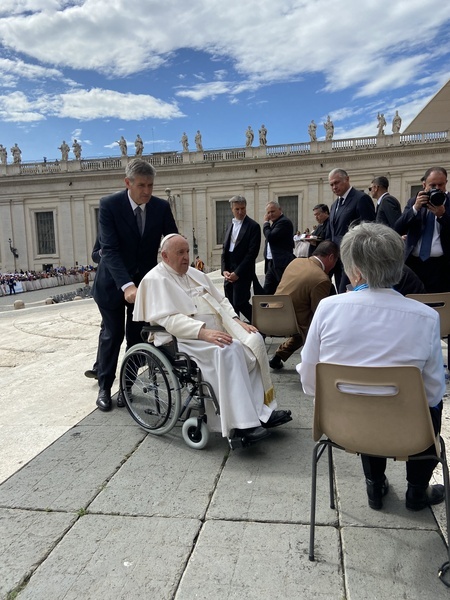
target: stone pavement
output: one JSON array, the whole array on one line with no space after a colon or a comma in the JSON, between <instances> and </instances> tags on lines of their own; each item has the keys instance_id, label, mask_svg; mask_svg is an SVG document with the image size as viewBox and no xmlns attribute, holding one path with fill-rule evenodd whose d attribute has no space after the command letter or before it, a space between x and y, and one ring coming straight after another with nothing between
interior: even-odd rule
<instances>
[{"instance_id":1,"label":"stone pavement","mask_svg":"<svg viewBox=\"0 0 450 600\"><path fill-rule=\"evenodd\" d=\"M292 409L293 422L274 430L270 438L248 449L230 451L225 441L215 433L204 451L191 450L183 441L179 427L163 437L149 435L138 427L124 408L104 414L95 409L96 383L83 377L83 371L91 366L96 349L100 316L92 300L1 312L0 371L1 375L0 432L2 455L0 478L0 598L11 600L128 599L187 600L216 598L220 600L323 599L349 600L449 598L450 592L437 578L437 570L446 558L446 548L439 523L443 524L443 506L413 514L404 508L405 477L403 463L388 463L391 488L381 512L368 509L359 457L336 452L337 510L329 509L325 460L319 469L316 545L316 562L308 561L311 452L312 399L302 394L294 367L298 357L292 358L283 370L273 375L280 407ZM449 438L447 406L443 429Z\"/></svg>"}]
</instances>

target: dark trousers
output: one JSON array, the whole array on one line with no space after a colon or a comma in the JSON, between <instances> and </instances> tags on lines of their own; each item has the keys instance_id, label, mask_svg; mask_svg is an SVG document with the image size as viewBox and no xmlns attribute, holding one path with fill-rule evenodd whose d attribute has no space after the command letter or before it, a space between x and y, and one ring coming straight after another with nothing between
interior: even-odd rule
<instances>
[{"instance_id":1,"label":"dark trousers","mask_svg":"<svg viewBox=\"0 0 450 600\"><path fill-rule=\"evenodd\" d=\"M264 285L263 289L265 294L270 295L274 294L281 279L283 272L275 268L273 260L266 260L266 269Z\"/></svg>"},{"instance_id":2,"label":"dark trousers","mask_svg":"<svg viewBox=\"0 0 450 600\"><path fill-rule=\"evenodd\" d=\"M406 462L406 477L409 484L420 486L426 488L428 485L435 467L438 461L431 459L424 459L422 460L414 460ZM365 455L361 455L361 459L365 476L369 480L376 481L383 479L387 462L387 458L373 457ZM439 434L441 429L442 407L443 407L442 401L438 406L429 409L435 434ZM431 447L415 456L426 455L436 455L436 450L434 444Z\"/></svg>"},{"instance_id":3,"label":"dark trousers","mask_svg":"<svg viewBox=\"0 0 450 600\"><path fill-rule=\"evenodd\" d=\"M251 293L250 290L252 279L240 278L237 281L233 282L224 281L224 293L227 298L233 307L238 316L240 312L251 324L252 316L252 307L249 302Z\"/></svg>"},{"instance_id":4,"label":"dark trousers","mask_svg":"<svg viewBox=\"0 0 450 600\"><path fill-rule=\"evenodd\" d=\"M110 390L115 378L120 348L125 335L127 346L127 350L132 346L142 341L140 333L143 325L143 322L136 322L132 320L132 315L135 304L129 304L124 301L123 305L115 309L109 309L99 306L104 328L99 338L99 342L97 359L98 363L98 385L101 390Z\"/></svg>"},{"instance_id":5,"label":"dark trousers","mask_svg":"<svg viewBox=\"0 0 450 600\"><path fill-rule=\"evenodd\" d=\"M277 349L275 353L280 359L284 362L296 351L304 345L304 339L302 334L296 334L289 338L282 343Z\"/></svg>"},{"instance_id":6,"label":"dark trousers","mask_svg":"<svg viewBox=\"0 0 450 600\"><path fill-rule=\"evenodd\" d=\"M437 293L450 291L450 261L446 256L436 257L431 257L424 262L418 257L410 255L406 261L406 263L416 274L423 283L427 293Z\"/></svg>"}]
</instances>

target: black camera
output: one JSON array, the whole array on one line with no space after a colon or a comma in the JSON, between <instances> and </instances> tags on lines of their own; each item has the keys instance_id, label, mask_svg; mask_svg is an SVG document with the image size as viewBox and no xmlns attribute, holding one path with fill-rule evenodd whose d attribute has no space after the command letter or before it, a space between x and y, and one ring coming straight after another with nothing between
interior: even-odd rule
<instances>
[{"instance_id":1,"label":"black camera","mask_svg":"<svg viewBox=\"0 0 450 600\"><path fill-rule=\"evenodd\" d=\"M440 190L435 188L433 188L428 191L429 192L425 192L429 199L429 204L434 205L432 206L438 207L443 205L446 199L446 194Z\"/></svg>"}]
</instances>

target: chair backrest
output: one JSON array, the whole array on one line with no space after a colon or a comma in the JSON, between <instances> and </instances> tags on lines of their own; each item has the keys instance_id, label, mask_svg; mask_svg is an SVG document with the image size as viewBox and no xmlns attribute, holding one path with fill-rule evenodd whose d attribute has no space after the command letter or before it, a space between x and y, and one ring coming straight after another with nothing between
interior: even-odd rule
<instances>
[{"instance_id":1,"label":"chair backrest","mask_svg":"<svg viewBox=\"0 0 450 600\"><path fill-rule=\"evenodd\" d=\"M349 452L403 459L428 449L434 442L439 456L439 446L434 432L420 369L415 366L374 367L348 366L320 362L316 367L316 389L313 434L314 440L318 441L323 434Z\"/></svg>"},{"instance_id":2,"label":"chair backrest","mask_svg":"<svg viewBox=\"0 0 450 600\"><path fill-rule=\"evenodd\" d=\"M407 297L428 305L432 308L437 311L440 317L440 326L441 338L446 337L450 335L450 292L442 292L444 293L409 294Z\"/></svg>"},{"instance_id":3,"label":"chair backrest","mask_svg":"<svg viewBox=\"0 0 450 600\"><path fill-rule=\"evenodd\" d=\"M269 336L284 337L288 337L299 332L296 316L291 297L288 295L256 295L252 297L252 324L262 333Z\"/></svg>"}]
</instances>

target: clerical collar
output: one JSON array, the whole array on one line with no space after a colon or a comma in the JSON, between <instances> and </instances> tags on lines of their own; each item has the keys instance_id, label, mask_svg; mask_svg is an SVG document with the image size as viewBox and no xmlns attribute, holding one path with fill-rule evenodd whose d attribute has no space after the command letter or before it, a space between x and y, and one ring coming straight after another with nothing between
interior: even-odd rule
<instances>
[{"instance_id":1,"label":"clerical collar","mask_svg":"<svg viewBox=\"0 0 450 600\"><path fill-rule=\"evenodd\" d=\"M187 276L187 272L186 274L180 274L167 263L163 261L162 262L163 267L170 273L170 274L175 275L181 278Z\"/></svg>"}]
</instances>

